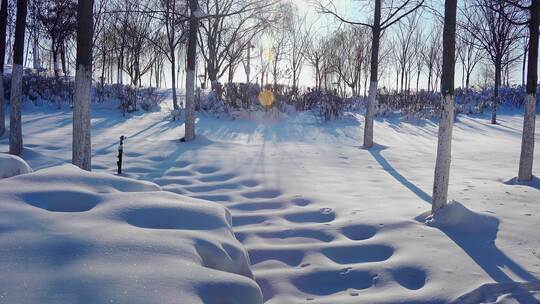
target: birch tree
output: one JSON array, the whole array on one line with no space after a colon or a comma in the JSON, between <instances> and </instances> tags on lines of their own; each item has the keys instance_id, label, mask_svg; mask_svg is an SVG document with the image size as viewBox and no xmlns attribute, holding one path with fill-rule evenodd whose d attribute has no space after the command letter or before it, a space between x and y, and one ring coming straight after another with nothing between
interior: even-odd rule
<instances>
[{"instance_id":1,"label":"birch tree","mask_svg":"<svg viewBox=\"0 0 540 304\"><path fill-rule=\"evenodd\" d=\"M443 61L441 81L442 107L442 115L439 124L437 154L434 179L432 202L432 212L434 213L446 206L447 202L450 170L451 156L452 132L454 116L454 97L455 63L456 26L457 4L457 0L445 0L445 10L443 36Z\"/></svg>"},{"instance_id":2,"label":"birch tree","mask_svg":"<svg viewBox=\"0 0 540 304\"><path fill-rule=\"evenodd\" d=\"M1 0L0 17L0 137L5 133L5 124L4 101L4 81L3 83L4 75L4 70L6 47L6 33L7 29L8 9L8 0Z\"/></svg>"},{"instance_id":3,"label":"birch tree","mask_svg":"<svg viewBox=\"0 0 540 304\"><path fill-rule=\"evenodd\" d=\"M22 153L23 149L22 126L21 115L23 66L25 32L28 0L17 0L16 24L13 56L12 79L11 85L10 108L10 145L9 150L10 154L19 155Z\"/></svg>"}]
</instances>

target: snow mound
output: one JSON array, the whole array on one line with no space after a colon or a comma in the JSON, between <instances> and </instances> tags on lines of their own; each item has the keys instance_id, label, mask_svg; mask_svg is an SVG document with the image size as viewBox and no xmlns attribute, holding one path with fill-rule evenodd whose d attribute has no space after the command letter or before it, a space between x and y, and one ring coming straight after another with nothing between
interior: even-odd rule
<instances>
[{"instance_id":1,"label":"snow mound","mask_svg":"<svg viewBox=\"0 0 540 304\"><path fill-rule=\"evenodd\" d=\"M531 181L518 181L520 180L516 177L505 182L503 183L507 185L520 186L527 186L540 190L540 178L539 178L535 176L534 175Z\"/></svg>"},{"instance_id":2,"label":"snow mound","mask_svg":"<svg viewBox=\"0 0 540 304\"><path fill-rule=\"evenodd\" d=\"M494 217L488 215L475 212L466 208L465 206L458 202L453 201L433 215L428 215L424 217L424 221L427 225L445 230L470 233L481 233L496 232L498 229L499 221ZM423 216L416 218L421 221Z\"/></svg>"},{"instance_id":3,"label":"snow mound","mask_svg":"<svg viewBox=\"0 0 540 304\"><path fill-rule=\"evenodd\" d=\"M23 174L32 173L33 171L31 167L22 159L20 157L4 153L0 153L0 179L5 178L11 177Z\"/></svg>"},{"instance_id":4,"label":"snow mound","mask_svg":"<svg viewBox=\"0 0 540 304\"><path fill-rule=\"evenodd\" d=\"M460 297L453 302L455 303L469 304L477 303L512 304L540 303L540 283L518 283L510 282L508 283L493 283L485 284L474 290Z\"/></svg>"},{"instance_id":5,"label":"snow mound","mask_svg":"<svg viewBox=\"0 0 540 304\"><path fill-rule=\"evenodd\" d=\"M164 191L154 184L106 174L85 172L70 164L38 171L31 174L0 180L0 273L10 275L0 277L0 298L7 303L182 303L190 304L211 303L262 303L261 292L253 277L246 252L231 232L231 216L224 207L210 202L181 196Z\"/></svg>"}]
</instances>

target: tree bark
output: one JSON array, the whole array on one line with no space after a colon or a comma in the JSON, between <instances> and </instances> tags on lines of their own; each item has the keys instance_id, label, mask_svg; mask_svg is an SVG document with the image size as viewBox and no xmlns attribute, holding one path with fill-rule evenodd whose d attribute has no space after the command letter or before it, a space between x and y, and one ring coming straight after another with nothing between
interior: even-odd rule
<instances>
[{"instance_id":1,"label":"tree bark","mask_svg":"<svg viewBox=\"0 0 540 304\"><path fill-rule=\"evenodd\" d=\"M66 53L65 44L63 41L60 45L60 52L61 62L62 72L64 77L68 76L67 66L66 57Z\"/></svg>"},{"instance_id":2,"label":"tree bark","mask_svg":"<svg viewBox=\"0 0 540 304\"><path fill-rule=\"evenodd\" d=\"M10 102L10 146L9 150L10 154L19 155L22 153L23 149L22 126L21 115L22 91L23 63L24 51L24 45L26 20L28 0L18 0L17 3L16 24L15 33L13 66L12 71L12 78Z\"/></svg>"},{"instance_id":3,"label":"tree bark","mask_svg":"<svg viewBox=\"0 0 540 304\"><path fill-rule=\"evenodd\" d=\"M445 207L447 203L450 170L451 156L452 132L454 116L454 89L455 67L455 52L457 0L445 0L445 15L443 35L443 63L441 81L441 92L444 99L442 105L442 115L439 126L437 154L434 179L432 202L432 212L435 213L440 209Z\"/></svg>"},{"instance_id":4,"label":"tree bark","mask_svg":"<svg viewBox=\"0 0 540 304\"><path fill-rule=\"evenodd\" d=\"M364 139L363 148L369 148L373 147L374 119L375 111L377 104L378 69L379 51L381 31L381 0L375 0L374 21L372 28L372 40L371 57L370 86L369 91L368 104L365 118Z\"/></svg>"},{"instance_id":5,"label":"tree bark","mask_svg":"<svg viewBox=\"0 0 540 304\"><path fill-rule=\"evenodd\" d=\"M183 140L187 142L191 141L195 139L195 90L197 47L197 36L199 24L199 21L196 15L196 11L198 10L198 0L189 0L190 10L191 10L189 32L187 56L186 90L185 121L185 136Z\"/></svg>"},{"instance_id":6,"label":"tree bark","mask_svg":"<svg viewBox=\"0 0 540 304\"><path fill-rule=\"evenodd\" d=\"M176 65L176 60L175 56L174 51L173 49L170 55L171 55L171 78L172 84L173 104L173 109L178 111L179 107L177 97L177 83L175 67Z\"/></svg>"},{"instance_id":7,"label":"tree bark","mask_svg":"<svg viewBox=\"0 0 540 304\"><path fill-rule=\"evenodd\" d=\"M84 170L91 171L91 132L90 109L92 81L92 53L93 19L93 0L78 1L77 12L78 19L77 26L77 53L76 64L77 68L76 73L73 115L73 122L72 163Z\"/></svg>"},{"instance_id":8,"label":"tree bark","mask_svg":"<svg viewBox=\"0 0 540 304\"><path fill-rule=\"evenodd\" d=\"M530 17L529 32L530 34L528 51L527 84L527 98L525 106L524 122L522 140L518 179L520 181L530 181L533 177L532 173L534 156L535 134L536 106L537 101L538 65L539 33L540 17L540 0L533 0L530 7Z\"/></svg>"},{"instance_id":9,"label":"tree bark","mask_svg":"<svg viewBox=\"0 0 540 304\"><path fill-rule=\"evenodd\" d=\"M55 78L58 78L60 73L60 69L58 61L58 49L56 46L56 42L53 40L51 44L52 44L52 52L53 64L54 74Z\"/></svg>"},{"instance_id":10,"label":"tree bark","mask_svg":"<svg viewBox=\"0 0 540 304\"><path fill-rule=\"evenodd\" d=\"M39 45L39 33L37 29L35 29L33 35L32 53L33 59L33 67L36 71L37 70L41 68L40 60Z\"/></svg>"},{"instance_id":11,"label":"tree bark","mask_svg":"<svg viewBox=\"0 0 540 304\"><path fill-rule=\"evenodd\" d=\"M7 11L8 1L6 0L1 0L0 17L0 137L5 133L5 124L4 101L4 67L5 61L6 43L6 39L7 21L8 15Z\"/></svg>"},{"instance_id":12,"label":"tree bark","mask_svg":"<svg viewBox=\"0 0 540 304\"><path fill-rule=\"evenodd\" d=\"M496 63L495 68L495 80L494 93L494 97L492 107L492 111L491 124L497 124L497 111L499 100L499 89L501 82L501 80L502 68L500 63Z\"/></svg>"}]
</instances>

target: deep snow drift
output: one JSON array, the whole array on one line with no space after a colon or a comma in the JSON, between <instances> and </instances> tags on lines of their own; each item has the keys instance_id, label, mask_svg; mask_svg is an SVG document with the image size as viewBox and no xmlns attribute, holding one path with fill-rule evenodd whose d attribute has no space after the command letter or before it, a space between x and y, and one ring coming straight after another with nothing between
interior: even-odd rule
<instances>
[{"instance_id":1,"label":"deep snow drift","mask_svg":"<svg viewBox=\"0 0 540 304\"><path fill-rule=\"evenodd\" d=\"M490 125L488 116L459 116L455 127L453 157L449 197L456 202L446 209L450 220L426 219L425 212L429 210L438 125L430 120L405 120L395 117L378 118L375 130L376 148L369 150L360 149L363 122L360 114L322 125L307 113L282 117L277 121L262 117L232 121L201 115L198 120L196 142L185 144L178 141L183 135L183 123L170 120L168 108L158 112L136 114L125 121L117 111L95 107L93 111L93 170L115 173L118 137L126 135L124 166L126 175L158 183L164 189L190 197L214 201L230 209L235 234L248 251L256 281L260 286L266 303L445 303L457 300L466 303L534 303L539 301L540 251L540 192L536 183L520 185L506 183L517 174L522 124L521 112L500 113L500 125ZM149 214L172 221L168 214L152 213L153 201L144 200L145 194L132 194L135 208L143 212L132 214L121 213L115 204L99 204L89 212L108 216L95 231L88 232L106 239L123 238L126 230L138 231L128 235L133 245L150 241L150 246L139 245L149 259L135 262L145 267L143 279L153 270L164 270L169 275L182 275L170 269L167 258L149 252L177 231L173 229L148 229L142 220ZM71 155L71 111L28 107L23 110L25 146L23 157L35 170L69 162ZM119 267L108 271L107 275L141 279L129 268ZM141 291L128 284L114 289L135 299ZM166 287L182 288L184 281L177 283L156 276L154 283ZM135 263L130 256L111 244L113 259L126 256L127 264ZM242 278L246 290L253 290L248 278L219 272L229 278ZM233 243L224 233L214 236L217 242ZM177 294L162 293L160 298L175 302ZM0 150L7 151L7 139L1 139ZM84 222L75 228L86 231ZM536 160L540 159L540 149L536 149ZM199 264L196 274L204 275ZM538 160L534 173L539 174ZM62 225L74 224L68 219Z\"/></svg>"},{"instance_id":2,"label":"deep snow drift","mask_svg":"<svg viewBox=\"0 0 540 304\"><path fill-rule=\"evenodd\" d=\"M35 173L0 180L0 303L248 303L261 303L260 289L252 278L246 253L232 233L230 227L230 213L219 205L166 192L153 183L133 180L102 173L88 173L70 165L40 170Z\"/></svg>"}]
</instances>

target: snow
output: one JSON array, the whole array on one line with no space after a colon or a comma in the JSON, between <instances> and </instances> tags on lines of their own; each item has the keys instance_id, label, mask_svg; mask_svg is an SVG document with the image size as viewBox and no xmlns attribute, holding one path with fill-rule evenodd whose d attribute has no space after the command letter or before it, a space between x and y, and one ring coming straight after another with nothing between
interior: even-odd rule
<instances>
[{"instance_id":1,"label":"snow","mask_svg":"<svg viewBox=\"0 0 540 304\"><path fill-rule=\"evenodd\" d=\"M0 153L0 179L5 178L11 177L19 175L33 172L32 169L24 160L17 156L12 155L5 153Z\"/></svg>"},{"instance_id":2,"label":"snow","mask_svg":"<svg viewBox=\"0 0 540 304\"><path fill-rule=\"evenodd\" d=\"M425 222L427 225L441 229L446 229L456 231L462 233L474 234L477 233L484 235L488 233L497 231L499 222L495 217L485 214L480 214L468 209L461 203L453 201L434 215L430 215L426 217ZM422 219L421 215L418 219Z\"/></svg>"},{"instance_id":3,"label":"snow","mask_svg":"<svg viewBox=\"0 0 540 304\"><path fill-rule=\"evenodd\" d=\"M225 242L240 250L227 229L202 229L196 221L176 221L175 212L184 217L189 211L162 212L154 209L198 199L197 204L228 207L235 236L249 253L252 271L267 303L445 303L453 301L468 303L534 303L540 301L538 283L540 279L540 192L536 182L522 186L507 182L517 175L523 118L521 111L501 109L499 125L489 125L489 116L459 116L454 128L449 198L455 201L442 211L447 217L434 218L425 223L430 206L437 135L437 123L429 120L406 120L394 115L376 119L375 132L376 148L362 150L363 116L355 113L324 125L308 113L292 114L273 120L252 114L251 119L228 120L200 114L197 123L197 139L189 144L177 141L183 136L183 123L170 120L170 109L149 113L138 113L126 119L105 105L92 108L93 169L97 172L115 173L118 139L122 134L128 137L124 146L124 168L126 176L158 183L161 188L183 196L158 192L163 201L148 193L99 193L96 207L85 212L72 212L50 228L66 227L66 231L80 232L84 243L95 252L110 252L106 261L90 253L81 256L101 283L106 278L130 278L121 285L89 283L92 288L106 288L97 293L80 290L79 296L107 296L113 291L124 296L124 303L159 295L153 302L175 302L172 297L180 297L183 304L207 299L199 295L221 297L211 289L189 289L184 275L175 269L189 269L196 278L217 280L217 287L232 281L231 293L240 288L256 292L250 278L201 267L201 253L186 254L178 248L192 244L185 240L187 233L201 234L218 244ZM36 170L69 162L71 157L71 112L45 107L27 107L23 109L25 149L22 157ZM61 273L75 277L85 273L80 263L69 262ZM48 272L48 295L60 297L63 290ZM248 272L246 265L216 262L215 268ZM29 246L40 239L31 227L29 238L17 238ZM2 243L1 261L15 259L8 246ZM226 259L228 251L208 244L206 253L216 253ZM10 293L23 287L11 281L3 284ZM99 228L89 229L83 215L91 216ZM9 272L23 276L34 265L29 265ZM36 268L35 280L46 280L41 268ZM39 291L23 294L29 296L45 293L46 288L40 285ZM8 150L6 138L0 140L0 151ZM155 216L164 219L157 224L146 220ZM177 231L184 224L198 229ZM222 212L219 223L226 223L226 211ZM5 183L25 178L21 176L0 182ZM198 258L198 263L184 264L190 259ZM213 213L203 208L200 212L206 216ZM30 256L33 252L23 249L22 255ZM45 210L26 205L37 213ZM83 187L84 195L95 192ZM126 195L130 202L115 198ZM63 214L53 211L47 218ZM2 216L2 220L12 221L12 217ZM143 268L134 270L133 263ZM534 158L540 159L538 148ZM148 229L155 225L163 229Z\"/></svg>"},{"instance_id":4,"label":"snow","mask_svg":"<svg viewBox=\"0 0 540 304\"><path fill-rule=\"evenodd\" d=\"M50 168L0 181L0 271L4 274L0 279L0 300L7 303L180 303L218 303L261 303L260 289L253 280L246 252L232 234L230 227L230 215L226 209L216 204L163 191L156 184L119 177L104 173L89 173L71 165Z\"/></svg>"}]
</instances>

